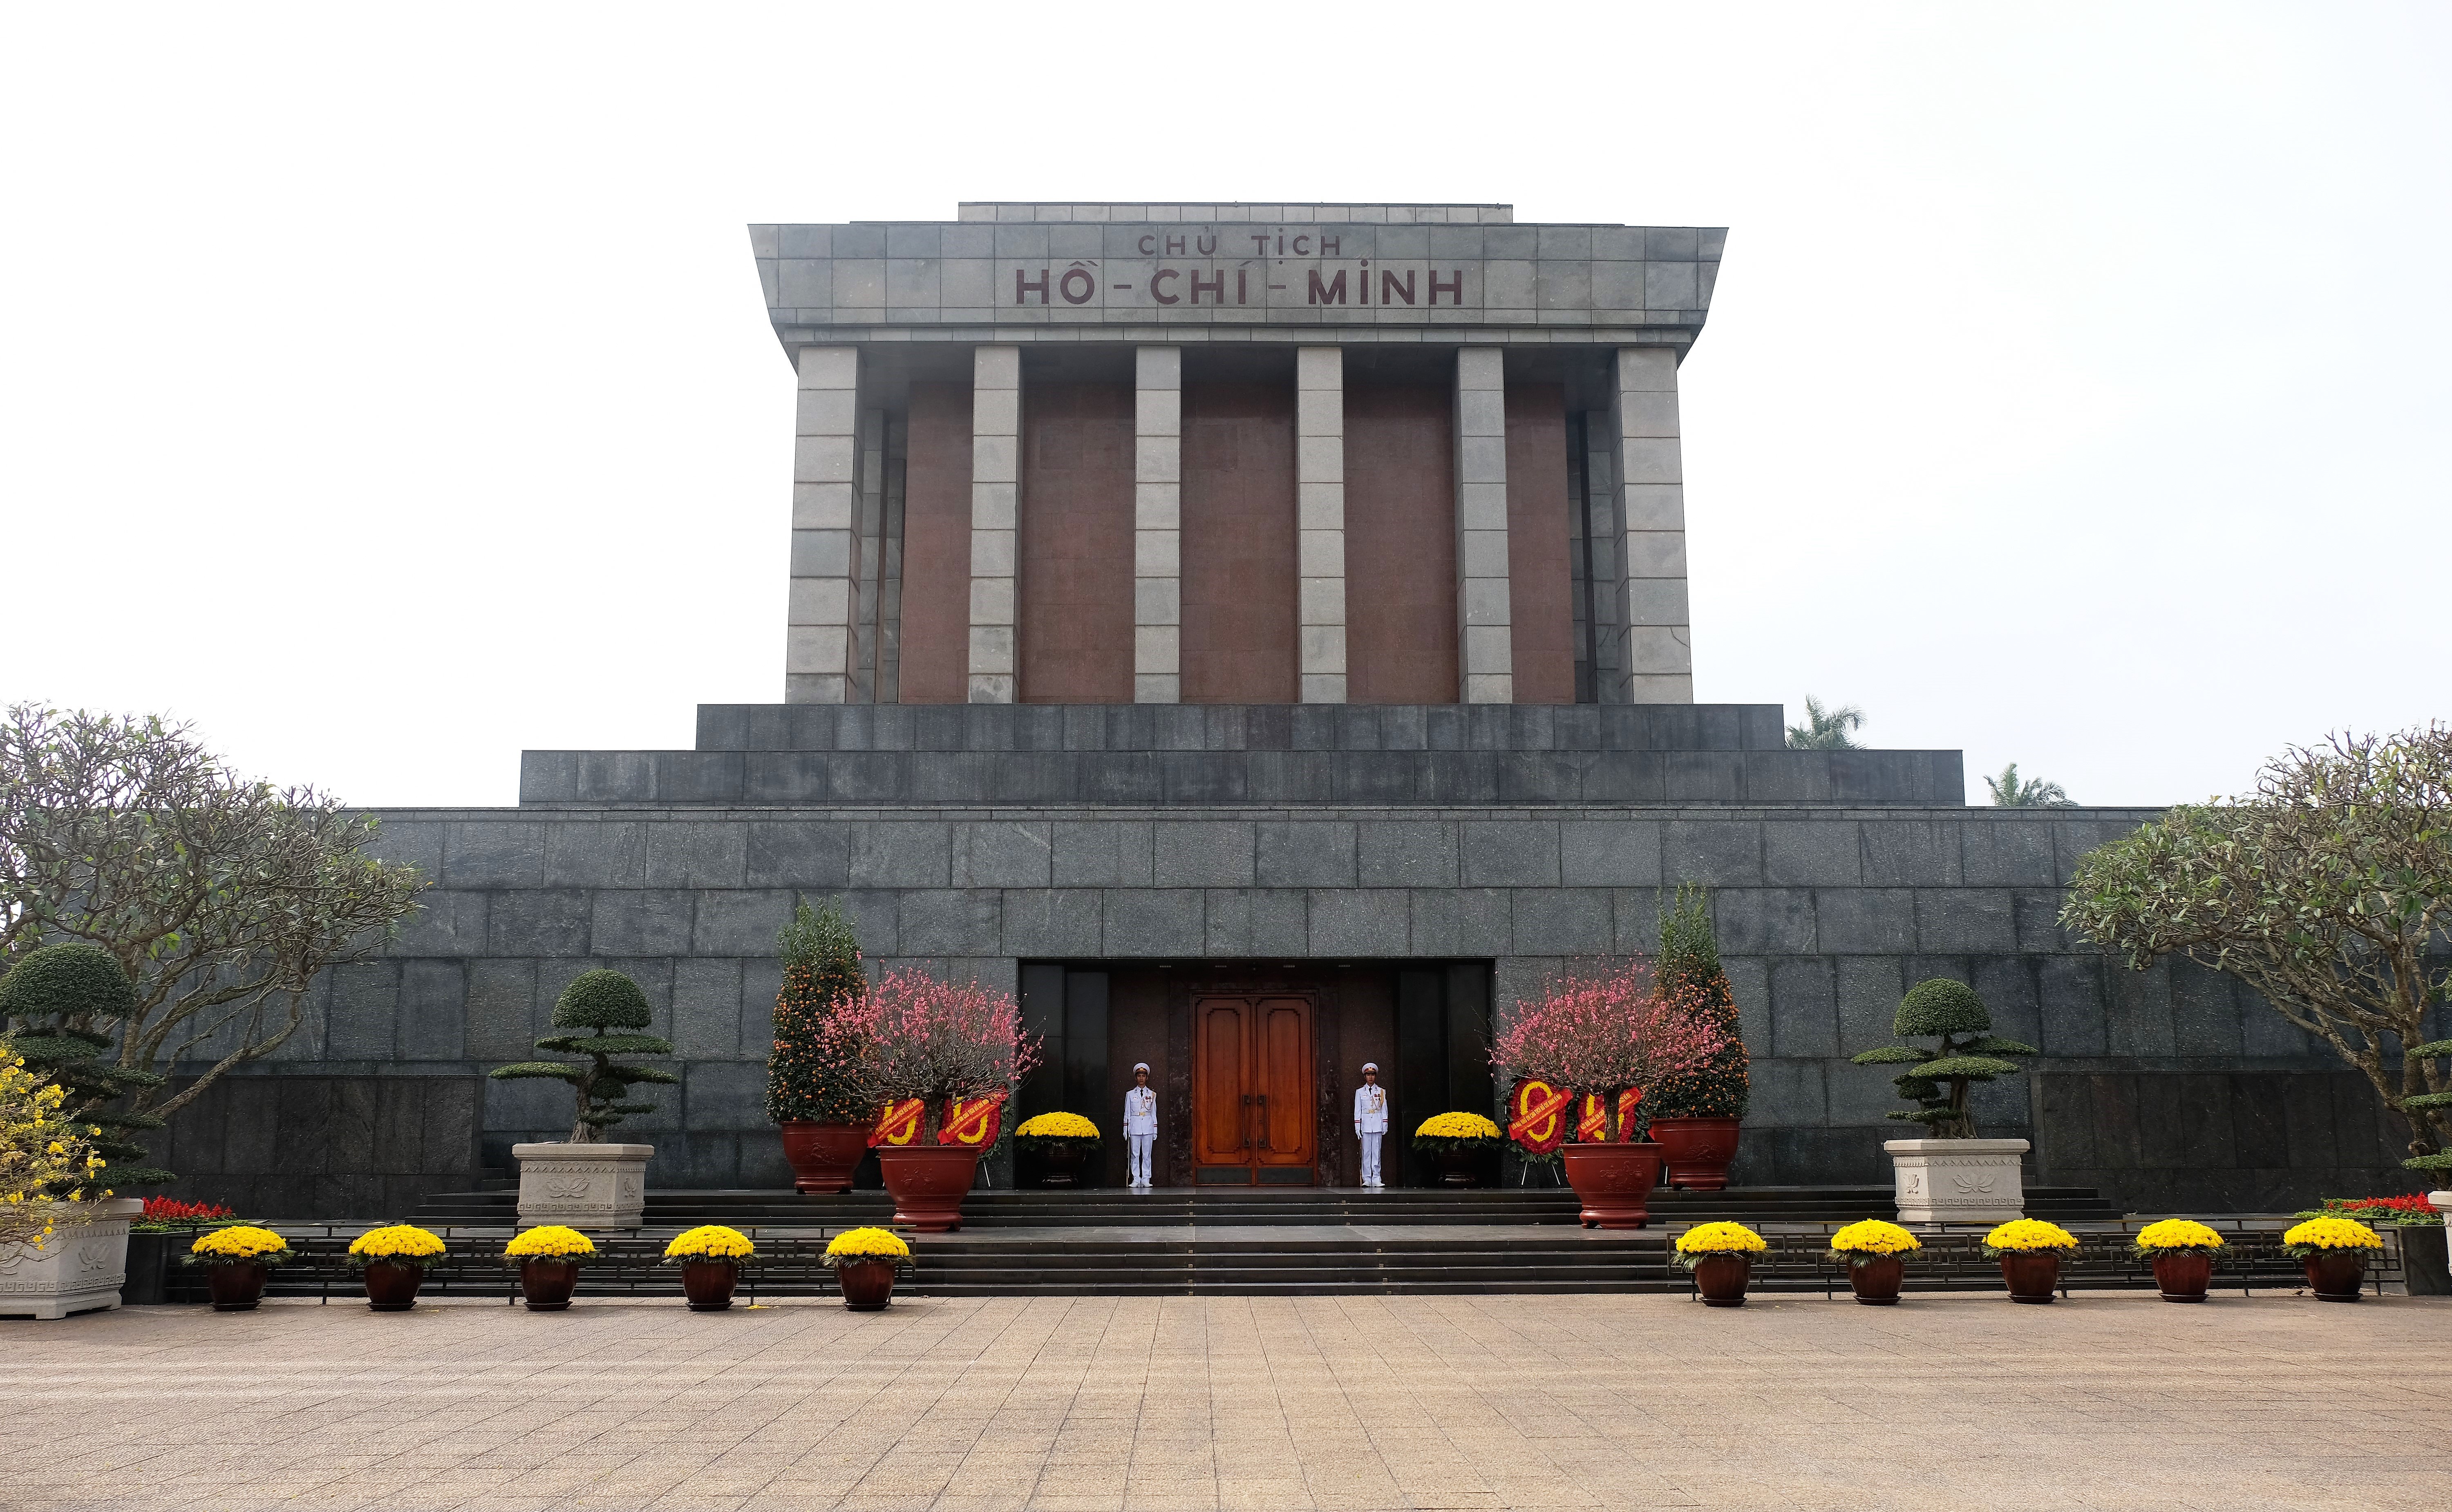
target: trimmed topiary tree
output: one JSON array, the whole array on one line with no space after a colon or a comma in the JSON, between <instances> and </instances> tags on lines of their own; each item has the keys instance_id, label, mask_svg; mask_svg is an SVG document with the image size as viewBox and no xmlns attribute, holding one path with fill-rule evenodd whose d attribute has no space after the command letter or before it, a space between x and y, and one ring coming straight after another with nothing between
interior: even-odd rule
<instances>
[{"instance_id":1,"label":"trimmed topiary tree","mask_svg":"<svg viewBox=\"0 0 2452 1512\"><path fill-rule=\"evenodd\" d=\"M1744 1118L1750 1103L1750 1055L1744 1041L1732 990L1722 967L1706 888L1692 883L1680 884L1671 906L1661 914L1657 978L1663 994L1678 1002L1698 1004L1698 1012L1725 1040L1701 1070L1662 1079L1641 1105L1647 1125L1651 1118Z\"/></svg>"},{"instance_id":2,"label":"trimmed topiary tree","mask_svg":"<svg viewBox=\"0 0 2452 1512\"><path fill-rule=\"evenodd\" d=\"M89 942L45 945L28 952L0 978L0 1016L10 1031L0 1051L24 1059L27 1070L60 1086L67 1092L59 1115L70 1123L100 1130L89 1138L91 1149L107 1162L105 1181L114 1189L163 1185L175 1179L172 1172L148 1164L148 1151L126 1136L135 1130L163 1128L163 1118L112 1107L127 1094L164 1085L163 1075L119 1065L113 1053L114 1036L96 1026L120 1022L133 1008L137 997L129 974L109 952Z\"/></svg>"},{"instance_id":3,"label":"trimmed topiary tree","mask_svg":"<svg viewBox=\"0 0 2452 1512\"><path fill-rule=\"evenodd\" d=\"M774 1036L765 1103L768 1117L776 1123L864 1124L876 1117L875 1100L860 1061L859 1038L840 1024L840 1011L862 999L869 989L857 938L836 901L815 911L802 898L792 922L778 935L784 974L774 1012Z\"/></svg>"},{"instance_id":4,"label":"trimmed topiary tree","mask_svg":"<svg viewBox=\"0 0 2452 1512\"><path fill-rule=\"evenodd\" d=\"M1854 1055L1857 1065L1898 1065L1911 1068L1893 1079L1902 1096L1917 1105L1914 1109L1888 1112L1888 1118L1927 1125L1933 1139L1978 1138L1968 1101L1972 1087L2021 1070L2005 1055L2040 1053L2036 1048L1991 1034L1988 1011L1979 994L1962 981L1933 977L1914 985L1903 998L1894 1021L1894 1034L1901 1038L1938 1038L1936 1049L1895 1044Z\"/></svg>"},{"instance_id":5,"label":"trimmed topiary tree","mask_svg":"<svg viewBox=\"0 0 2452 1512\"><path fill-rule=\"evenodd\" d=\"M632 1085L680 1083L677 1074L657 1068L620 1064L613 1057L635 1055L671 1056L674 1047L665 1039L639 1032L651 1023L651 1008L638 984L621 972L600 969L583 972L564 989L555 1002L551 1023L558 1030L585 1031L550 1034L535 1042L539 1051L589 1056L588 1064L575 1066L554 1062L515 1063L490 1071L495 1079L557 1079L573 1086L579 1108L570 1143L602 1143L603 1133L630 1115L653 1110L654 1103L624 1101Z\"/></svg>"}]
</instances>

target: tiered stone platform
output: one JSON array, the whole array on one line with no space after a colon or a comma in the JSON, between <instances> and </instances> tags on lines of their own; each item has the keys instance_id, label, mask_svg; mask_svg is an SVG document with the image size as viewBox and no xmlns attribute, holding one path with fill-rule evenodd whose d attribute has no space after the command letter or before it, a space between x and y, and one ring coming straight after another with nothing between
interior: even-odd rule
<instances>
[{"instance_id":1,"label":"tiered stone platform","mask_svg":"<svg viewBox=\"0 0 2452 1512\"><path fill-rule=\"evenodd\" d=\"M1686 1289L1667 1264L1666 1236L1694 1223L1730 1218L1762 1227L1820 1227L1896 1214L1888 1188L1797 1187L1654 1194L1654 1226L1639 1232L1584 1230L1572 1193L1553 1188L1487 1190L1305 1188L979 1190L965 1199L965 1227L959 1234L916 1236L912 1286L934 1295L1320 1295L1367 1293L1608 1292ZM724 1223L764 1236L814 1239L857 1224L891 1224L892 1202L880 1191L810 1197L766 1190L650 1191L643 1232L662 1233L703 1223ZM507 1190L437 1195L415 1217L427 1226L508 1231L515 1221L515 1196ZM2028 1193L2028 1212L2066 1223L2114 1221L2120 1215L2089 1188L2043 1188Z\"/></svg>"}]
</instances>

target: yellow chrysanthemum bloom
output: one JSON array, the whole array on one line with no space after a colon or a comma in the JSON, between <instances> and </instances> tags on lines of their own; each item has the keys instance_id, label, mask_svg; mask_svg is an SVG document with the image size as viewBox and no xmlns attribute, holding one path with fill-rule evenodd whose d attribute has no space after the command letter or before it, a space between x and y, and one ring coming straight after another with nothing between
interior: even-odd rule
<instances>
[{"instance_id":1,"label":"yellow chrysanthemum bloom","mask_svg":"<svg viewBox=\"0 0 2452 1512\"><path fill-rule=\"evenodd\" d=\"M2328 1216L2306 1220L2286 1230L2283 1237L2284 1245L2328 1249L2382 1249L2382 1238L2371 1228L2354 1220Z\"/></svg>"},{"instance_id":2,"label":"yellow chrysanthemum bloom","mask_svg":"<svg viewBox=\"0 0 2452 1512\"><path fill-rule=\"evenodd\" d=\"M596 1247L585 1235L570 1227L557 1225L546 1225L530 1228L515 1236L505 1247L504 1256L509 1259L575 1259L593 1255Z\"/></svg>"},{"instance_id":3,"label":"yellow chrysanthemum bloom","mask_svg":"<svg viewBox=\"0 0 2452 1512\"><path fill-rule=\"evenodd\" d=\"M1768 1247L1760 1235L1745 1226L1730 1222L1714 1222L1695 1226L1679 1236L1676 1247L1680 1254L1710 1254L1764 1251Z\"/></svg>"},{"instance_id":4,"label":"yellow chrysanthemum bloom","mask_svg":"<svg viewBox=\"0 0 2452 1512\"><path fill-rule=\"evenodd\" d=\"M1888 1256L1921 1249L1921 1242L1912 1232L1895 1224L1879 1220L1866 1220L1844 1227L1832 1235L1830 1249L1837 1254Z\"/></svg>"},{"instance_id":5,"label":"yellow chrysanthemum bloom","mask_svg":"<svg viewBox=\"0 0 2452 1512\"><path fill-rule=\"evenodd\" d=\"M1450 1111L1434 1115L1422 1123L1415 1131L1416 1137L1497 1139L1501 1132L1493 1120L1481 1114L1466 1111Z\"/></svg>"},{"instance_id":6,"label":"yellow chrysanthemum bloom","mask_svg":"<svg viewBox=\"0 0 2452 1512\"><path fill-rule=\"evenodd\" d=\"M2058 1226L2046 1221L2023 1218L2003 1224L1990 1230L1985 1241L1986 1247L1996 1250L2029 1251L2076 1248L2079 1243L2075 1236Z\"/></svg>"},{"instance_id":7,"label":"yellow chrysanthemum bloom","mask_svg":"<svg viewBox=\"0 0 2452 1512\"><path fill-rule=\"evenodd\" d=\"M1079 1114L1062 1111L1051 1111L1036 1115L1020 1124L1016 1130L1017 1137L1096 1139L1100 1137L1097 1128L1091 1120Z\"/></svg>"},{"instance_id":8,"label":"yellow chrysanthemum bloom","mask_svg":"<svg viewBox=\"0 0 2452 1512\"><path fill-rule=\"evenodd\" d=\"M276 1232L264 1227L241 1225L208 1231L199 1236L191 1246L191 1252L199 1257L234 1261L260 1260L286 1253L288 1247L285 1239Z\"/></svg>"},{"instance_id":9,"label":"yellow chrysanthemum bloom","mask_svg":"<svg viewBox=\"0 0 2452 1512\"><path fill-rule=\"evenodd\" d=\"M910 1257L910 1247L902 1239L888 1230L873 1227L862 1227L844 1231L829 1242L825 1253L827 1260L880 1258L901 1259Z\"/></svg>"},{"instance_id":10,"label":"yellow chrysanthemum bloom","mask_svg":"<svg viewBox=\"0 0 2452 1512\"><path fill-rule=\"evenodd\" d=\"M444 1242L431 1232L412 1225L393 1225L375 1228L358 1237L349 1247L348 1254L371 1260L401 1261L424 1261L443 1256L446 1247Z\"/></svg>"},{"instance_id":11,"label":"yellow chrysanthemum bloom","mask_svg":"<svg viewBox=\"0 0 2452 1512\"><path fill-rule=\"evenodd\" d=\"M2201 1223L2185 1219L2166 1219L2147 1226L2135 1236L2134 1247L2145 1251L2195 1249L2220 1249L2225 1243L2217 1231Z\"/></svg>"},{"instance_id":12,"label":"yellow chrysanthemum bloom","mask_svg":"<svg viewBox=\"0 0 2452 1512\"><path fill-rule=\"evenodd\" d=\"M708 1225L690 1229L672 1240L662 1255L666 1261L703 1260L743 1260L754 1255L754 1247L748 1238L734 1228L718 1225Z\"/></svg>"}]
</instances>

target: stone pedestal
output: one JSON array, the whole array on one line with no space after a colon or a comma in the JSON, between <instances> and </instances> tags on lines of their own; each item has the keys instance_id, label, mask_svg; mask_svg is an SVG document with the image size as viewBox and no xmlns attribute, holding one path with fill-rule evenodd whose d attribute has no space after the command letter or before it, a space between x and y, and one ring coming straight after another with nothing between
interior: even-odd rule
<instances>
[{"instance_id":1,"label":"stone pedestal","mask_svg":"<svg viewBox=\"0 0 2452 1512\"><path fill-rule=\"evenodd\" d=\"M43 1321L119 1306L126 1271L130 1220L143 1212L143 1201L132 1198L115 1198L76 1206L83 1212L79 1221L61 1221L39 1249L28 1245L0 1256L0 1316L30 1316Z\"/></svg>"},{"instance_id":2,"label":"stone pedestal","mask_svg":"<svg viewBox=\"0 0 2452 1512\"><path fill-rule=\"evenodd\" d=\"M1991 1225L2024 1217L2021 1158L2031 1147L2024 1139L1908 1139L1885 1141L1884 1148L1893 1160L1899 1222L1906 1224L1957 1223Z\"/></svg>"},{"instance_id":3,"label":"stone pedestal","mask_svg":"<svg viewBox=\"0 0 2452 1512\"><path fill-rule=\"evenodd\" d=\"M583 1229L640 1227L643 1214L645 1167L655 1147L630 1144L516 1144L511 1151L520 1164L519 1227L557 1224Z\"/></svg>"}]
</instances>

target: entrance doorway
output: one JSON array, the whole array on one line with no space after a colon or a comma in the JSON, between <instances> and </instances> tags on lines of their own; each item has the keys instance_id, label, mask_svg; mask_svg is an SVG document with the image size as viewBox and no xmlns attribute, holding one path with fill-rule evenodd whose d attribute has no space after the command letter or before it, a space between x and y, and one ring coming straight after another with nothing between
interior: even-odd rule
<instances>
[{"instance_id":1,"label":"entrance doorway","mask_svg":"<svg viewBox=\"0 0 2452 1512\"><path fill-rule=\"evenodd\" d=\"M1315 999L1308 993L1276 992L1243 994L1200 994L1194 997L1193 1120L1195 1180L1200 1184L1312 1184L1317 1154L1315 1085Z\"/></svg>"}]
</instances>

